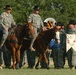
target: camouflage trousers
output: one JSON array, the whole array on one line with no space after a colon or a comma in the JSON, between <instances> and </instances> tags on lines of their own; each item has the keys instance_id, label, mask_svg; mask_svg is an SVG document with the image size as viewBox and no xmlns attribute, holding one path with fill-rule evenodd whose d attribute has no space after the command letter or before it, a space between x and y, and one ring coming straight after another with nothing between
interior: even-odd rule
<instances>
[{"instance_id":1,"label":"camouflage trousers","mask_svg":"<svg viewBox=\"0 0 76 75\"><path fill-rule=\"evenodd\" d=\"M1 30L3 35L0 42L0 46L2 47L8 35L8 32L5 32L7 31L2 28Z\"/></svg>"},{"instance_id":2,"label":"camouflage trousers","mask_svg":"<svg viewBox=\"0 0 76 75\"><path fill-rule=\"evenodd\" d=\"M0 67L3 63L3 52L0 48Z\"/></svg>"}]
</instances>

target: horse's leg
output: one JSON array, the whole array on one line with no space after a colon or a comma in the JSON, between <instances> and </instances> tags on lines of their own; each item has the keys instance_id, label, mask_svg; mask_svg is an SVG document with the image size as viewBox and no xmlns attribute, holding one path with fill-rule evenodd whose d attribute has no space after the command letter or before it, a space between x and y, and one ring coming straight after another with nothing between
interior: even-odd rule
<instances>
[{"instance_id":1,"label":"horse's leg","mask_svg":"<svg viewBox=\"0 0 76 75\"><path fill-rule=\"evenodd\" d=\"M38 58L37 64L36 64L35 68L38 69L38 66L41 61L43 56L42 55L41 53Z\"/></svg>"},{"instance_id":2,"label":"horse's leg","mask_svg":"<svg viewBox=\"0 0 76 75\"><path fill-rule=\"evenodd\" d=\"M16 56L15 52L16 52L15 48L13 48L12 51L12 55L13 65L13 69L15 69L15 68Z\"/></svg>"},{"instance_id":3,"label":"horse's leg","mask_svg":"<svg viewBox=\"0 0 76 75\"><path fill-rule=\"evenodd\" d=\"M20 50L17 50L16 55L16 69L19 69L20 57Z\"/></svg>"},{"instance_id":4,"label":"horse's leg","mask_svg":"<svg viewBox=\"0 0 76 75\"><path fill-rule=\"evenodd\" d=\"M47 65L48 66L46 66L48 70L49 68L48 60L46 56L46 52L44 52L43 56L45 61Z\"/></svg>"},{"instance_id":5,"label":"horse's leg","mask_svg":"<svg viewBox=\"0 0 76 75\"><path fill-rule=\"evenodd\" d=\"M20 50L22 46L22 44L17 46L19 47L16 51L16 69L19 69L20 57Z\"/></svg>"}]
</instances>

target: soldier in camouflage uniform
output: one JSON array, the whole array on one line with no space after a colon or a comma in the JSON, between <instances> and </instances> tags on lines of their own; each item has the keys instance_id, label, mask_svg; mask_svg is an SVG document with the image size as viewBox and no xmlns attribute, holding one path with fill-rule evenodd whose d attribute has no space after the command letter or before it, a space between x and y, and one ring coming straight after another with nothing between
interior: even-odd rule
<instances>
[{"instance_id":1,"label":"soldier in camouflage uniform","mask_svg":"<svg viewBox=\"0 0 76 75\"><path fill-rule=\"evenodd\" d=\"M0 43L0 57L2 53L1 52L2 46L3 46L6 39L8 35L10 29L16 25L12 15L10 13L12 9L10 6L11 5L6 5L5 9L4 7L5 11L6 12L3 12L0 16L0 31L2 31L2 35L3 33ZM1 59L0 62L2 65L2 61ZM0 58L2 59L2 57Z\"/></svg>"},{"instance_id":2,"label":"soldier in camouflage uniform","mask_svg":"<svg viewBox=\"0 0 76 75\"><path fill-rule=\"evenodd\" d=\"M34 51L36 50L33 48L33 44L39 32L40 32L41 29L44 27L43 22L39 14L39 7L38 6L34 6L34 13L30 14L30 16L28 17L28 24L29 24L29 27L31 31L30 32L32 38L31 45L30 45L30 50L28 50L29 52L27 52L27 59L28 59L28 63L30 63L31 62L33 65L31 66L31 64L29 64L29 66L33 67L35 63L35 56L34 56L35 54L32 53L35 53ZM33 57L30 57L32 55ZM29 60L31 61L29 62ZM29 53L30 53L30 56ZM31 51L31 50L33 50ZM33 51L33 52L32 51ZM32 59L31 58L32 58ZM33 58L34 58L34 59ZM33 62L33 63L32 62Z\"/></svg>"},{"instance_id":3,"label":"soldier in camouflage uniform","mask_svg":"<svg viewBox=\"0 0 76 75\"><path fill-rule=\"evenodd\" d=\"M33 39L32 40L30 47L31 50L35 50L33 48L33 43L37 36L39 31L41 30L43 26L43 22L39 14L39 8L40 7L36 6L34 8L34 13L32 14L28 17L28 21L30 28L31 31L32 29L31 34ZM32 26L31 24L32 22Z\"/></svg>"},{"instance_id":4,"label":"soldier in camouflage uniform","mask_svg":"<svg viewBox=\"0 0 76 75\"><path fill-rule=\"evenodd\" d=\"M5 5L7 6L5 8L6 12L3 12L0 17L0 29L2 30L3 34L2 40L0 42L0 49L2 47L8 35L9 30L14 26L16 25L12 15L10 13L12 9L9 5Z\"/></svg>"}]
</instances>

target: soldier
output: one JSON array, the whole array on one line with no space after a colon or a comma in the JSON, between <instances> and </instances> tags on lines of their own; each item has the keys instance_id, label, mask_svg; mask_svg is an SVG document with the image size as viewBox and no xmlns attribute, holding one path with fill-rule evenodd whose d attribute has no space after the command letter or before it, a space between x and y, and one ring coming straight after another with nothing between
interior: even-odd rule
<instances>
[{"instance_id":1,"label":"soldier","mask_svg":"<svg viewBox=\"0 0 76 75\"><path fill-rule=\"evenodd\" d=\"M13 17L10 13L12 9L10 6L11 5L6 5L5 9L4 7L5 11L6 12L3 12L0 16L0 31L2 31L2 35L3 33L0 43L0 54L1 56L1 52L2 46L3 46L6 39L8 35L10 29L16 25L15 21L14 21ZM1 59L0 62L2 65Z\"/></svg>"},{"instance_id":2,"label":"soldier","mask_svg":"<svg viewBox=\"0 0 76 75\"><path fill-rule=\"evenodd\" d=\"M38 34L42 28L44 29L43 26L44 28L43 22L39 14L39 7L38 6L34 6L34 13L30 14L30 16L28 18L28 22L30 30L30 32L32 39L30 47L30 50L35 51L34 47L33 49L33 44ZM29 53L31 54L32 53L36 53L34 52L27 52L28 54L27 55L28 57ZM35 61L33 59L30 59L32 61L32 60ZM34 55L36 54L32 54L32 56ZM29 58L30 57L27 58L28 60ZM35 58L34 56L33 58ZM32 58L32 57L31 56L31 58ZM29 63L29 62L28 61L28 63ZM31 63L32 63L33 62L31 62ZM34 61L34 63L35 63L35 62Z\"/></svg>"},{"instance_id":3,"label":"soldier","mask_svg":"<svg viewBox=\"0 0 76 75\"><path fill-rule=\"evenodd\" d=\"M43 22L39 14L39 8L40 7L36 6L34 8L34 13L30 15L28 19L29 27L31 31L32 39L33 37L30 47L31 50L34 50L33 46L32 48L33 44L33 43L38 33L42 28L44 26L43 23ZM31 24L32 22L32 26Z\"/></svg>"},{"instance_id":4,"label":"soldier","mask_svg":"<svg viewBox=\"0 0 76 75\"><path fill-rule=\"evenodd\" d=\"M3 32L3 36L1 41L0 44L0 49L2 47L8 35L9 29L12 29L10 28L16 25L12 15L10 13L12 9L10 6L11 5L5 5L7 6L3 9L7 10L1 14L0 19L0 28Z\"/></svg>"},{"instance_id":5,"label":"soldier","mask_svg":"<svg viewBox=\"0 0 76 75\"><path fill-rule=\"evenodd\" d=\"M72 47L68 50L67 54L68 64L68 65L70 69L74 69L76 65L75 63L76 63L75 59L76 61L76 53ZM70 20L68 26L68 28L66 32L68 34L76 34L76 31L75 26L76 22L74 20Z\"/></svg>"}]
</instances>

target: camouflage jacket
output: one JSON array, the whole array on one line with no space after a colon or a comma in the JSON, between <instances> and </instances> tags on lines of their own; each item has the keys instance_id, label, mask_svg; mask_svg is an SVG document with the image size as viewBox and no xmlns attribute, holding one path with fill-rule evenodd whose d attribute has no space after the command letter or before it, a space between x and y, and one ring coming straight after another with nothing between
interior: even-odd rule
<instances>
[{"instance_id":1,"label":"camouflage jacket","mask_svg":"<svg viewBox=\"0 0 76 75\"><path fill-rule=\"evenodd\" d=\"M16 25L15 21L14 20L12 15L10 14L5 13L7 12L3 12L0 16L0 28L3 27L3 28L7 27L10 28L14 25Z\"/></svg>"},{"instance_id":2,"label":"camouflage jacket","mask_svg":"<svg viewBox=\"0 0 76 75\"><path fill-rule=\"evenodd\" d=\"M28 17L28 23L33 23L33 27L38 28L42 28L43 26L43 22L40 16L41 15L35 14L34 13L32 14Z\"/></svg>"}]
</instances>

